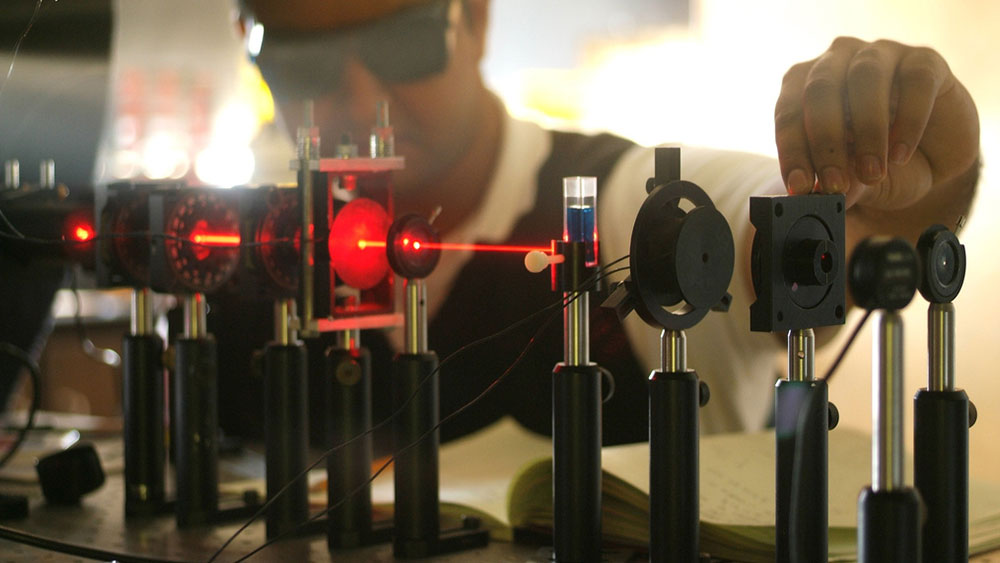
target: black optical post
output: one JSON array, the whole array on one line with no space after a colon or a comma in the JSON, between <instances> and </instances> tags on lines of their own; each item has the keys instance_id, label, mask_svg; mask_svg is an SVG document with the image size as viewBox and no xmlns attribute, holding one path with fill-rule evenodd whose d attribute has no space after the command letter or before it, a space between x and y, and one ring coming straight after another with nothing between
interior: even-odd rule
<instances>
[{"instance_id":1,"label":"black optical post","mask_svg":"<svg viewBox=\"0 0 1000 563\"><path fill-rule=\"evenodd\" d=\"M306 477L300 475L306 467L308 450L307 355L305 346L297 337L292 321L296 314L295 299L283 299L275 302L274 314L275 326L275 340L266 346L264 353L265 399L266 486L267 497L274 500L266 513L266 532L269 539L295 529L308 520L308 483ZM278 492L287 485L279 497Z\"/></svg>"},{"instance_id":2,"label":"black optical post","mask_svg":"<svg viewBox=\"0 0 1000 563\"><path fill-rule=\"evenodd\" d=\"M371 433L372 423L371 354L360 344L360 330L351 330L338 333L339 342L326 351L327 434L329 444L333 445L349 443L327 459L329 519L327 525L328 545L330 549L349 548L388 542L392 536L391 522L373 522L373 516L369 478L373 459Z\"/></svg>"},{"instance_id":3,"label":"black optical post","mask_svg":"<svg viewBox=\"0 0 1000 563\"><path fill-rule=\"evenodd\" d=\"M731 299L727 292L734 266L734 243L729 225L704 191L695 184L680 180L680 150L675 148L656 148L655 176L647 182L648 196L639 211L632 231L629 278L619 286L603 306L614 307L621 319L634 309L647 324L661 329L661 367L649 375L650 505L650 562L691 562L699 561L699 408L709 401L709 389L696 372L687 367L685 330L695 325L711 310L727 311Z\"/></svg>"},{"instance_id":4,"label":"black optical post","mask_svg":"<svg viewBox=\"0 0 1000 563\"><path fill-rule=\"evenodd\" d=\"M803 196L750 197L750 220L756 229L751 256L751 269L756 299L750 308L751 330L763 332L787 332L787 375L775 386L776 486L775 524L776 559L778 563L827 562L828 553L828 431L835 426L838 418L835 406L829 402L826 381L816 379L814 370L815 328L843 324L845 319L845 278L844 274L845 220L844 196L840 194L811 194Z\"/></svg>"},{"instance_id":5,"label":"black optical post","mask_svg":"<svg viewBox=\"0 0 1000 563\"><path fill-rule=\"evenodd\" d=\"M218 444L217 440L218 416L218 372L216 342L207 332L205 295L201 293L184 294L184 334L174 342L176 352L172 402L177 435L173 437L176 468L176 517L179 528L210 523L216 516L218 511Z\"/></svg>"},{"instance_id":6,"label":"black optical post","mask_svg":"<svg viewBox=\"0 0 1000 563\"><path fill-rule=\"evenodd\" d=\"M919 390L914 399L914 483L924 502L927 512L923 532L923 558L927 562L954 563L968 561L968 461L969 457L968 430L975 420L975 411L965 391L956 387L955 374L955 309L952 303L963 285L966 268L965 248L945 226L935 225L926 230L918 241L917 250L921 260L923 273L919 291L928 302L928 341L929 363L927 387Z\"/></svg>"},{"instance_id":7,"label":"black optical post","mask_svg":"<svg viewBox=\"0 0 1000 563\"><path fill-rule=\"evenodd\" d=\"M135 288L132 293L131 331L123 337L122 354L123 389L125 512L126 518L159 514L165 507L165 479L166 453L163 348L163 342L153 330L152 293L149 288Z\"/></svg>"},{"instance_id":8,"label":"black optical post","mask_svg":"<svg viewBox=\"0 0 1000 563\"><path fill-rule=\"evenodd\" d=\"M557 364L552 372L553 392L553 550L554 561L587 562L601 560L601 373L599 365L589 361L589 306L588 293L580 290L582 283L594 271L585 265L587 242L559 242L555 251L567 258L558 268L565 299L572 299L564 311L564 361Z\"/></svg>"},{"instance_id":9,"label":"black optical post","mask_svg":"<svg viewBox=\"0 0 1000 563\"><path fill-rule=\"evenodd\" d=\"M878 311L873 346L873 413L872 484L860 494L858 505L858 554L860 563L874 563L903 561L919 563L921 559L921 499L916 490L904 485L903 436L903 326L898 311L907 305L915 293L919 276L917 256L910 244L899 238L874 237L861 242L854 251L849 268L849 285L854 300L862 308Z\"/></svg>"},{"instance_id":10,"label":"black optical post","mask_svg":"<svg viewBox=\"0 0 1000 563\"><path fill-rule=\"evenodd\" d=\"M426 219L416 215L407 215L396 220L390 228L386 245L388 261L394 272L404 278L405 307L404 314L404 351L394 358L392 368L392 392L395 417L392 428L395 457L394 476L395 499L393 531L393 554L400 558L416 558L480 547L488 543L488 532L483 529L462 529L444 531L440 530L439 489L439 430L439 402L438 357L427 345L426 290L422 279L432 272L440 257L440 249L431 249L427 243L439 243L437 235Z\"/></svg>"}]
</instances>

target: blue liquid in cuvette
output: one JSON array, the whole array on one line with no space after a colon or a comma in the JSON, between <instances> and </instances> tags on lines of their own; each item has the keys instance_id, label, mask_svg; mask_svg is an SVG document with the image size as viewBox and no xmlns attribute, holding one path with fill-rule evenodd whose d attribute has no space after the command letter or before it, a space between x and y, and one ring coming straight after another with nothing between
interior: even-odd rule
<instances>
[{"instance_id":1,"label":"blue liquid in cuvette","mask_svg":"<svg viewBox=\"0 0 1000 563\"><path fill-rule=\"evenodd\" d=\"M595 215L593 207L575 206L566 207L566 223L568 242L585 242L594 243L595 233ZM588 265L596 264L595 248L596 244L588 244L586 254L586 261Z\"/></svg>"}]
</instances>

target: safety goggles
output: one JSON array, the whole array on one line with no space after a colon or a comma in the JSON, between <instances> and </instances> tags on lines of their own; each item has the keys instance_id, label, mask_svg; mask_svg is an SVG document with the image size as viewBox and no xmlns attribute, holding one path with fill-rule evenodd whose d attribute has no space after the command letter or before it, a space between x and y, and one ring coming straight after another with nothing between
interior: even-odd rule
<instances>
[{"instance_id":1,"label":"safety goggles","mask_svg":"<svg viewBox=\"0 0 1000 563\"><path fill-rule=\"evenodd\" d=\"M405 10L382 21L349 30L326 32L293 32L265 29L260 51L255 60L276 99L292 101L318 97L338 90L342 85L344 67L349 57L354 56L377 78L386 83L405 83L427 78L444 70L454 47L454 28L461 8L457 0L439 0L429 4Z\"/></svg>"}]
</instances>

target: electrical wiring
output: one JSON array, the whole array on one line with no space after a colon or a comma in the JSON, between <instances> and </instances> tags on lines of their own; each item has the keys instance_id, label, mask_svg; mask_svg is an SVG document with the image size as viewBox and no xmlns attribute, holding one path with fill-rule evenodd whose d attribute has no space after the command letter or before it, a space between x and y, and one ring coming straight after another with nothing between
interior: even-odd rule
<instances>
[{"instance_id":1,"label":"electrical wiring","mask_svg":"<svg viewBox=\"0 0 1000 563\"><path fill-rule=\"evenodd\" d=\"M789 515L789 551L792 561L799 561L801 548L797 533L797 516L799 501L802 494L802 484L800 478L804 456L802 452L806 424L812 411L816 406L818 394L815 386L811 386L805 396L804 403L800 409L796 423L792 478L790 486ZM848 338L835 359L822 378L818 380L828 385L858 335L871 315L872 310L866 310L863 316L856 324Z\"/></svg>"},{"instance_id":2,"label":"electrical wiring","mask_svg":"<svg viewBox=\"0 0 1000 563\"><path fill-rule=\"evenodd\" d=\"M23 42L28 35L38 17L41 8L44 0L38 0L31 17L26 27L19 37L13 48L11 60L3 81L0 85L0 100L13 72L18 55Z\"/></svg>"},{"instance_id":3,"label":"electrical wiring","mask_svg":"<svg viewBox=\"0 0 1000 563\"><path fill-rule=\"evenodd\" d=\"M422 379L412 394L390 415L367 430L328 450L298 475L292 479L271 498L208 559L208 563L213 562L237 536L265 512L269 506L295 482L321 463L328 456L392 422L412 401L431 377L458 356L474 348L503 336L547 312L563 310L582 293L574 292L568 297L564 297L497 332L467 344L443 359L437 368ZM367 481L352 491L337 504L319 513L310 519L308 523L334 509L360 491L379 475L397 455L413 447L445 423L478 402L496 387L523 359L533 346L538 336L557 316L554 312L545 321L512 364L481 393L461 407L441 420L437 425L413 442L400 450ZM628 268L606 269L629 258L626 255L611 262L584 282L582 288L590 287L607 277ZM262 549L286 534L281 534L257 549Z\"/></svg>"},{"instance_id":4,"label":"electrical wiring","mask_svg":"<svg viewBox=\"0 0 1000 563\"><path fill-rule=\"evenodd\" d=\"M104 561L113 561L121 563L187 563L182 561L133 555L104 550L86 546L57 541L23 531L0 525L0 538L22 544L29 545L43 549L80 557Z\"/></svg>"},{"instance_id":5,"label":"electrical wiring","mask_svg":"<svg viewBox=\"0 0 1000 563\"><path fill-rule=\"evenodd\" d=\"M78 268L74 268L72 273L70 289L73 295L75 303L74 314L74 325L83 351L88 357L101 364L116 368L120 367L121 363L121 357L116 351L110 348L100 348L90 339L86 332L81 313L82 307L81 298L78 287ZM118 394L120 397L120 388Z\"/></svg>"},{"instance_id":6,"label":"electrical wiring","mask_svg":"<svg viewBox=\"0 0 1000 563\"><path fill-rule=\"evenodd\" d=\"M35 417L40 405L40 369L24 350L8 343L0 343L0 352L17 360L28 370L32 384L32 397L25 425L21 428L15 441L0 459L0 467L4 466L10 460L26 439L28 433L33 427Z\"/></svg>"}]
</instances>

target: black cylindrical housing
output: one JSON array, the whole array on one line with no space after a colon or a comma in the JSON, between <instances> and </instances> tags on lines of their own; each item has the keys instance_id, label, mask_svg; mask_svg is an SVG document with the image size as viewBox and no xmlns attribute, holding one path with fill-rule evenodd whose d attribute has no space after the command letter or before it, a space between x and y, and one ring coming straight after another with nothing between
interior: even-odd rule
<instances>
[{"instance_id":1,"label":"black cylindrical housing","mask_svg":"<svg viewBox=\"0 0 1000 563\"><path fill-rule=\"evenodd\" d=\"M553 493L554 507L553 536L554 558L557 562L587 563L601 561L601 443L601 374L597 364L574 366L558 363L553 372Z\"/></svg>"},{"instance_id":2,"label":"black cylindrical housing","mask_svg":"<svg viewBox=\"0 0 1000 563\"><path fill-rule=\"evenodd\" d=\"M968 562L969 515L968 500L968 470L969 450L968 439L969 417L969 400L964 390L946 391L930 391L922 388L916 395L914 402L914 483L927 509L927 517L923 530L923 553L925 561L939 563Z\"/></svg>"},{"instance_id":3,"label":"black cylindrical housing","mask_svg":"<svg viewBox=\"0 0 1000 563\"><path fill-rule=\"evenodd\" d=\"M217 364L216 343L212 337L195 339L179 338L175 344L176 357L171 400L176 431L173 439L176 468L176 516L178 526L185 527L209 523L218 510L218 445L217 438L218 416Z\"/></svg>"},{"instance_id":4,"label":"black cylindrical housing","mask_svg":"<svg viewBox=\"0 0 1000 563\"><path fill-rule=\"evenodd\" d=\"M162 341L157 335L125 335L122 344L122 357L124 444L125 517L157 514L163 506L165 501L165 467L166 463L164 374Z\"/></svg>"},{"instance_id":5,"label":"black cylindrical housing","mask_svg":"<svg viewBox=\"0 0 1000 563\"><path fill-rule=\"evenodd\" d=\"M865 488L861 493L858 504L858 549L859 563L879 563L896 562L921 563L920 539L921 503L919 496L915 489L907 488L894 490L874 491L870 488Z\"/></svg>"},{"instance_id":6,"label":"black cylindrical housing","mask_svg":"<svg viewBox=\"0 0 1000 563\"><path fill-rule=\"evenodd\" d=\"M394 519L394 555L398 557L420 557L432 554L439 535L439 430L430 430L438 425L439 417L439 380L436 371L438 360L434 351L416 354L398 354L394 360L392 368L393 406L397 414L393 424L393 440L395 456L394 483L395 498Z\"/></svg>"},{"instance_id":7,"label":"black cylindrical housing","mask_svg":"<svg viewBox=\"0 0 1000 563\"><path fill-rule=\"evenodd\" d=\"M300 475L307 466L308 444L307 398L308 394L306 369L307 361L306 351L303 345L290 345L268 344L264 354L265 394L265 459L267 499L275 499L267 510L266 519L266 532L269 539L294 529L308 519L308 482L305 475ZM278 497L278 492L287 485L286 489Z\"/></svg>"},{"instance_id":8,"label":"black cylindrical housing","mask_svg":"<svg viewBox=\"0 0 1000 563\"><path fill-rule=\"evenodd\" d=\"M649 378L650 470L650 562L679 562L692 563L699 561L699 447L698 436L699 382L695 371L673 372L653 371Z\"/></svg>"},{"instance_id":9,"label":"black cylindrical housing","mask_svg":"<svg viewBox=\"0 0 1000 563\"><path fill-rule=\"evenodd\" d=\"M327 457L328 489L328 507L335 507L328 514L328 543L330 548L346 548L362 546L372 529L371 487L369 482L372 460L372 438L369 430L372 424L371 356L367 349L331 348L328 353L328 364L326 378L328 448L353 441Z\"/></svg>"},{"instance_id":10,"label":"black cylindrical housing","mask_svg":"<svg viewBox=\"0 0 1000 563\"><path fill-rule=\"evenodd\" d=\"M828 389L825 381L799 381L779 380L775 390L776 485L776 559L778 563L826 562L828 558ZM797 485L797 492L793 494L792 485ZM795 468L796 455L800 461ZM792 507L793 498L797 505Z\"/></svg>"}]
</instances>

